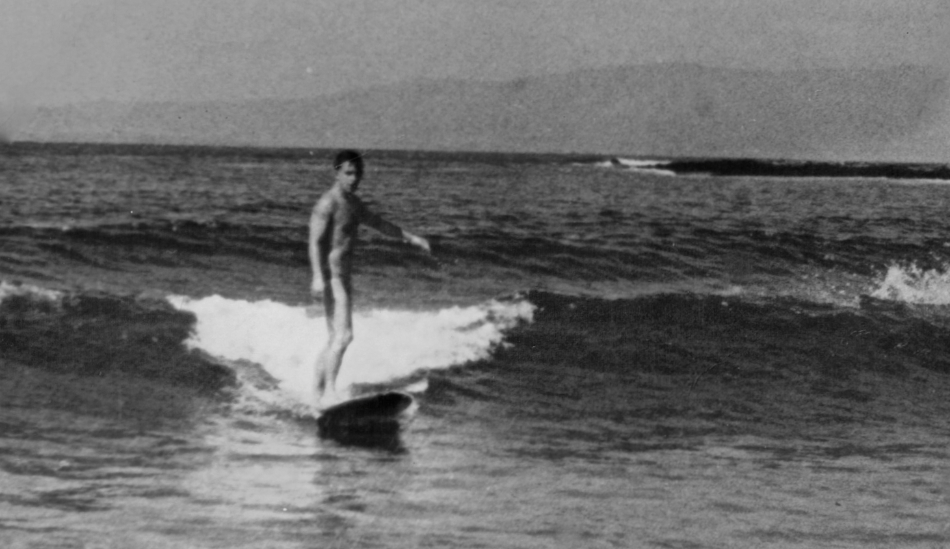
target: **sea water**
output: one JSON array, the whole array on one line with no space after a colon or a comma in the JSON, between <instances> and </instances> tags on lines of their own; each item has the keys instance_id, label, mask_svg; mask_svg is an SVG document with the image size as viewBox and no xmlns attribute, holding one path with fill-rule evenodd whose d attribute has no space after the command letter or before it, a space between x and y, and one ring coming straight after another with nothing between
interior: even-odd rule
<instances>
[{"instance_id":1,"label":"sea water","mask_svg":"<svg viewBox=\"0 0 950 549\"><path fill-rule=\"evenodd\" d=\"M938 178L743 176L676 172L661 162L587 157L368 151L361 194L382 216L432 241L432 256L363 228L355 259L355 338L340 373L340 384L356 389L395 388L413 393L419 408L398 438L360 446L317 436L312 409L313 361L327 338L322 306L310 298L306 238L310 207L332 181L331 150L14 144L0 150L0 544L9 547L933 547L950 545L950 402L950 221L950 185Z\"/></svg>"}]
</instances>

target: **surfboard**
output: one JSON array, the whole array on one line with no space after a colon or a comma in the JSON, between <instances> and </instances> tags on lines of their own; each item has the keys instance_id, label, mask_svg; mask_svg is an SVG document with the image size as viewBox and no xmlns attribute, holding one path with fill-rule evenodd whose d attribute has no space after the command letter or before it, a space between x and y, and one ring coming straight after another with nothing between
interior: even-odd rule
<instances>
[{"instance_id":1,"label":"surfboard","mask_svg":"<svg viewBox=\"0 0 950 549\"><path fill-rule=\"evenodd\" d=\"M403 417L414 401L412 396L401 392L389 392L363 396L346 401L323 410L317 420L318 429L322 434L331 435L342 432L365 434L369 435L391 433L401 429Z\"/></svg>"}]
</instances>

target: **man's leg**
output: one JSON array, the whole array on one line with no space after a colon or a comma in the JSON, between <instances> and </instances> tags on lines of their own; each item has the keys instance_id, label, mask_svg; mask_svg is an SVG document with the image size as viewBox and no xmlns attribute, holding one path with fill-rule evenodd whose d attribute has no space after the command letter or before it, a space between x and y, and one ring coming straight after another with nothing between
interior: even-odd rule
<instances>
[{"instance_id":1,"label":"man's leg","mask_svg":"<svg viewBox=\"0 0 950 549\"><path fill-rule=\"evenodd\" d=\"M328 281L324 286L323 298L325 313L325 318L327 325L327 338L326 342L318 356L315 366L314 391L315 397L318 404L322 401L324 396L328 389L329 369L328 360L330 349L335 338L334 320L336 307L333 291Z\"/></svg>"},{"instance_id":2,"label":"man's leg","mask_svg":"<svg viewBox=\"0 0 950 549\"><path fill-rule=\"evenodd\" d=\"M342 364L343 356L353 338L352 324L351 290L348 284L338 278L334 277L328 282L334 298L332 309L332 316L328 316L329 328L329 338L328 343L321 358L323 374L323 388L324 402L332 402L340 400L336 390L336 379Z\"/></svg>"}]
</instances>

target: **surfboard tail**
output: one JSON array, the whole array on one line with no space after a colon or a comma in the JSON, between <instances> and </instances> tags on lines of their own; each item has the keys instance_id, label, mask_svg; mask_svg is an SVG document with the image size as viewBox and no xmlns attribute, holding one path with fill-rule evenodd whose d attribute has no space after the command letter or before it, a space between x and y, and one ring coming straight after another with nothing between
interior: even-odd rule
<instances>
[{"instance_id":1,"label":"surfboard tail","mask_svg":"<svg viewBox=\"0 0 950 549\"><path fill-rule=\"evenodd\" d=\"M333 439L346 444L368 445L373 446L380 445L384 446L392 444L392 437L397 437L411 419L414 411L417 407L414 400L410 395L399 392L390 392L357 398L337 405L324 410L317 419L318 433L321 437Z\"/></svg>"}]
</instances>

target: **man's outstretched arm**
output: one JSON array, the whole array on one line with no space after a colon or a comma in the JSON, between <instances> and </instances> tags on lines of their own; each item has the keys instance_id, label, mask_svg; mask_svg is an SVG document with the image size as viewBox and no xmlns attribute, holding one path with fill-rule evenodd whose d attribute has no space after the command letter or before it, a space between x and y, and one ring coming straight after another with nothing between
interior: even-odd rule
<instances>
[{"instance_id":1,"label":"man's outstretched arm","mask_svg":"<svg viewBox=\"0 0 950 549\"><path fill-rule=\"evenodd\" d=\"M428 253L432 253L429 243L425 238L415 235L384 219L376 213L372 212L364 205L362 208L362 222L383 234L392 238L402 239L413 245L418 247Z\"/></svg>"}]
</instances>

